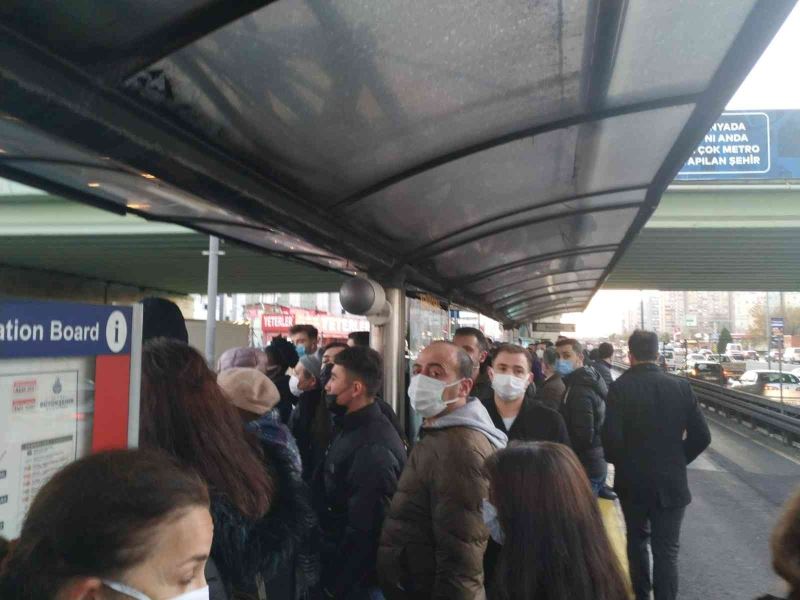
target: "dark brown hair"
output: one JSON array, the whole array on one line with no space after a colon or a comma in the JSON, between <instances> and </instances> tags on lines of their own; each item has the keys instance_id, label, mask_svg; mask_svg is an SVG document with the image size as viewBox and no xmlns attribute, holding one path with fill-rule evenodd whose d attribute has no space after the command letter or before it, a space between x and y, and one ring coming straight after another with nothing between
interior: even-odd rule
<instances>
[{"instance_id":1,"label":"dark brown hair","mask_svg":"<svg viewBox=\"0 0 800 600\"><path fill-rule=\"evenodd\" d=\"M773 566L774 570L789 584L790 592L788 596L789 600L800 600L800 491L797 491L793 497L788 501L780 518L772 534L771 543Z\"/></svg>"},{"instance_id":2,"label":"dark brown hair","mask_svg":"<svg viewBox=\"0 0 800 600\"><path fill-rule=\"evenodd\" d=\"M376 351L370 348L362 346L354 346L346 349L336 355L333 360L335 365L340 366L347 371L349 376L362 381L366 388L368 397L374 397L381 388L383 373L383 363L380 354Z\"/></svg>"},{"instance_id":3,"label":"dark brown hair","mask_svg":"<svg viewBox=\"0 0 800 600\"><path fill-rule=\"evenodd\" d=\"M154 530L159 526L181 516L189 507L209 507L208 491L199 476L164 453L151 450L120 450L95 454L68 465L45 484L36 496L25 519L19 539L14 543L0 570L0 596L5 600L49 600L54 598L66 582L75 577L111 577L137 564L146 558Z\"/></svg>"},{"instance_id":4,"label":"dark brown hair","mask_svg":"<svg viewBox=\"0 0 800 600\"><path fill-rule=\"evenodd\" d=\"M573 352L577 355L581 356L583 351L583 347L581 343L577 340L572 338L559 338L554 346L559 347L569 345L571 346Z\"/></svg>"},{"instance_id":5,"label":"dark brown hair","mask_svg":"<svg viewBox=\"0 0 800 600\"><path fill-rule=\"evenodd\" d=\"M312 325L308 324L298 324L291 327L289 331L289 335L294 335L300 333L306 333L311 341L317 340L319 335L317 328Z\"/></svg>"},{"instance_id":6,"label":"dark brown hair","mask_svg":"<svg viewBox=\"0 0 800 600\"><path fill-rule=\"evenodd\" d=\"M242 515L254 520L263 517L268 511L275 492L275 484L267 469L264 455L255 435L244 431L242 420L217 383L215 376L199 353L188 345L164 338L158 338L148 342L144 347L142 360L141 445L162 449L195 469L206 481L212 493L225 497Z\"/></svg>"},{"instance_id":7,"label":"dark brown hair","mask_svg":"<svg viewBox=\"0 0 800 600\"><path fill-rule=\"evenodd\" d=\"M493 582L492 598L509 599L534 598L538 600L623 600L629 596L621 568L607 537L597 503L583 468L572 450L562 444L543 443L515 443L491 456L485 464L490 483L491 500L497 508L499 520L505 536Z\"/></svg>"},{"instance_id":8,"label":"dark brown hair","mask_svg":"<svg viewBox=\"0 0 800 600\"><path fill-rule=\"evenodd\" d=\"M493 353L493 364L500 353L504 353L524 355L527 361L528 369L531 372L533 368L533 361L531 353L520 345L508 343L503 343L496 348Z\"/></svg>"}]
</instances>

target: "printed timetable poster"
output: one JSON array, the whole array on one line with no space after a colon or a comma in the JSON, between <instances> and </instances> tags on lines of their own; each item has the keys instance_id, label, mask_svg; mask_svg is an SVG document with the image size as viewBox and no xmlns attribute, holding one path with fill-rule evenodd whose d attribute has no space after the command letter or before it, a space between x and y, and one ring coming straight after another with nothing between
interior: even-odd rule
<instances>
[{"instance_id":1,"label":"printed timetable poster","mask_svg":"<svg viewBox=\"0 0 800 600\"><path fill-rule=\"evenodd\" d=\"M136 445L138 434L138 353L140 334L133 308L69 303L14 301L0 301L0 535L10 539L18 536L25 516L38 491L57 472L69 463L94 451Z\"/></svg>"}]
</instances>

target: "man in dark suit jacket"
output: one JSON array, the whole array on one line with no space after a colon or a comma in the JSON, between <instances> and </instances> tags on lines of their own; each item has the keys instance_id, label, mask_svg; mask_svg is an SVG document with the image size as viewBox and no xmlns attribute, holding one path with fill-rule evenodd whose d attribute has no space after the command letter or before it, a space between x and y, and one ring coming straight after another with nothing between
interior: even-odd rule
<instances>
[{"instance_id":1,"label":"man in dark suit jacket","mask_svg":"<svg viewBox=\"0 0 800 600\"><path fill-rule=\"evenodd\" d=\"M594 361L593 365L609 387L613 381L613 377L611 371L613 367L612 363L614 348L613 350L613 345L607 342L602 342L598 348L598 360Z\"/></svg>"},{"instance_id":2,"label":"man in dark suit jacket","mask_svg":"<svg viewBox=\"0 0 800 600\"><path fill-rule=\"evenodd\" d=\"M637 600L648 599L652 587L656 600L671 600L677 597L678 583L677 562L680 529L686 506L691 502L686 467L707 448L711 440L709 429L691 387L687 381L665 374L658 365L658 339L654 332L635 331L628 341L631 368L610 386L602 435L606 459L615 465L615 490L620 498L627 528L627 550L632 581ZM648 543L652 545L653 575L651 584Z\"/></svg>"}]
</instances>

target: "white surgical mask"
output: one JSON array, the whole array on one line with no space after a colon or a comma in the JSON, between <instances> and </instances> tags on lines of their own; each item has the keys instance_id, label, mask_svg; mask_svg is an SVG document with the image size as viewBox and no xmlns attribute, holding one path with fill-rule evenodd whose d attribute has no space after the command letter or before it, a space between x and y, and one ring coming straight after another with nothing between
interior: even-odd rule
<instances>
[{"instance_id":1,"label":"white surgical mask","mask_svg":"<svg viewBox=\"0 0 800 600\"><path fill-rule=\"evenodd\" d=\"M525 394L528 384L527 378L517 377L511 374L504 374L494 373L492 381L492 388L500 399L507 402L515 401L521 398Z\"/></svg>"},{"instance_id":2,"label":"white surgical mask","mask_svg":"<svg viewBox=\"0 0 800 600\"><path fill-rule=\"evenodd\" d=\"M125 584L108 580L103 580L104 585L113 590L136 600L151 600L147 595ZM170 600L209 600L209 587L207 586L171 598Z\"/></svg>"},{"instance_id":3,"label":"white surgical mask","mask_svg":"<svg viewBox=\"0 0 800 600\"><path fill-rule=\"evenodd\" d=\"M536 352L537 357L540 359L542 359L544 354L544 350L542 349L538 349Z\"/></svg>"},{"instance_id":4,"label":"white surgical mask","mask_svg":"<svg viewBox=\"0 0 800 600\"><path fill-rule=\"evenodd\" d=\"M303 393L299 386L299 378L293 374L290 378L289 383L290 392L291 392L293 396L298 397Z\"/></svg>"},{"instance_id":5,"label":"white surgical mask","mask_svg":"<svg viewBox=\"0 0 800 600\"><path fill-rule=\"evenodd\" d=\"M488 499L483 499L482 504L482 516L484 523L489 531L492 539L497 543L502 545L504 542L504 533L500 524L497 509Z\"/></svg>"},{"instance_id":6,"label":"white surgical mask","mask_svg":"<svg viewBox=\"0 0 800 600\"><path fill-rule=\"evenodd\" d=\"M463 379L448 384L437 379L421 374L412 376L408 391L411 402L412 408L424 418L429 418L437 415L444 411L447 405L457 402L458 398L446 401L442 397L446 388L459 384Z\"/></svg>"}]
</instances>

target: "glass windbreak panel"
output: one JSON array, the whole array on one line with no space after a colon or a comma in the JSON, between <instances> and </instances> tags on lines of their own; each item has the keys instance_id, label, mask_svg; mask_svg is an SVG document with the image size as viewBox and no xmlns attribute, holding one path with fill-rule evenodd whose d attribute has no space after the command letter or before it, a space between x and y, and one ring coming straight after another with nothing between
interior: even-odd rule
<instances>
[{"instance_id":1,"label":"glass windbreak panel","mask_svg":"<svg viewBox=\"0 0 800 600\"><path fill-rule=\"evenodd\" d=\"M511 212L529 208L533 214L538 212L537 206L562 198L623 188L649 185L691 114L694 104L624 115L554 131L512 142L450 162L399 182L368 197L348 209L348 214L371 231L376 231L406 252ZM619 202L635 199L640 191L623 194ZM595 201L601 204L619 200L604 195ZM544 216L550 209L541 209Z\"/></svg>"},{"instance_id":2,"label":"glass windbreak panel","mask_svg":"<svg viewBox=\"0 0 800 600\"><path fill-rule=\"evenodd\" d=\"M593 290L596 284L596 280L583 282L562 284L520 294L513 295L495 300L492 304L497 307L502 307L514 305L526 301L538 299L545 299L553 295L570 292L575 293L582 292L588 290Z\"/></svg>"},{"instance_id":3,"label":"glass windbreak panel","mask_svg":"<svg viewBox=\"0 0 800 600\"><path fill-rule=\"evenodd\" d=\"M577 249L584 247L619 243L627 232L639 210L634 208L584 214L523 227L479 240L468 245L464 245L434 257L433 262L439 273L446 278L462 278L504 265L541 255Z\"/></svg>"},{"instance_id":4,"label":"glass windbreak panel","mask_svg":"<svg viewBox=\"0 0 800 600\"><path fill-rule=\"evenodd\" d=\"M66 161L103 166L114 166L110 161L100 158L40 132L30 127L14 117L0 113L0 160L20 158L44 159Z\"/></svg>"},{"instance_id":5,"label":"glass windbreak panel","mask_svg":"<svg viewBox=\"0 0 800 600\"><path fill-rule=\"evenodd\" d=\"M699 3L693 0L675 0L668 2L649 0L626 3L625 16L606 101L613 106L681 94L701 92L706 88L754 5L756 0L731 1L727 0L710 0Z\"/></svg>"},{"instance_id":6,"label":"glass windbreak panel","mask_svg":"<svg viewBox=\"0 0 800 600\"><path fill-rule=\"evenodd\" d=\"M468 9L460 2L394 2L390 0L282 0L228 25L158 62L129 81L128 88L167 109L221 145L260 164L266 162L281 175L320 195L321 202L346 196L414 165L471 145L578 112L588 4L580 0L566 0L556 3L501 2L471 3Z\"/></svg>"},{"instance_id":7,"label":"glass windbreak panel","mask_svg":"<svg viewBox=\"0 0 800 600\"><path fill-rule=\"evenodd\" d=\"M115 0L111 2L48 2L44 5L26 0L6 0L0 4L0 19L4 25L48 47L64 59L83 64L95 64L109 53L122 48L131 48L135 53L135 40L171 24L179 17L212 3L208 0Z\"/></svg>"},{"instance_id":8,"label":"glass windbreak panel","mask_svg":"<svg viewBox=\"0 0 800 600\"><path fill-rule=\"evenodd\" d=\"M527 280L503 287L486 294L483 298L489 302L493 302L514 296L518 296L527 295L537 291L546 291L553 287L569 284L574 285L583 282L592 282L597 281L603 274L603 269L586 269L580 271L549 275Z\"/></svg>"},{"instance_id":9,"label":"glass windbreak panel","mask_svg":"<svg viewBox=\"0 0 800 600\"><path fill-rule=\"evenodd\" d=\"M14 167L44 178L94 195L117 205L146 213L155 217L163 217L193 219L211 219L238 222L246 222L245 218L233 212L200 198L185 193L154 178L151 174L143 173L135 174L112 169L102 169L50 163L12 160L7 162Z\"/></svg>"},{"instance_id":10,"label":"glass windbreak panel","mask_svg":"<svg viewBox=\"0 0 800 600\"><path fill-rule=\"evenodd\" d=\"M598 270L602 271L609 264L613 257L613 252L609 251L602 252L591 252L533 262L526 265L503 270L490 276L473 281L467 280L465 285L469 291L479 294L483 294L503 290L510 286L549 275L578 271L583 269Z\"/></svg>"}]
</instances>

